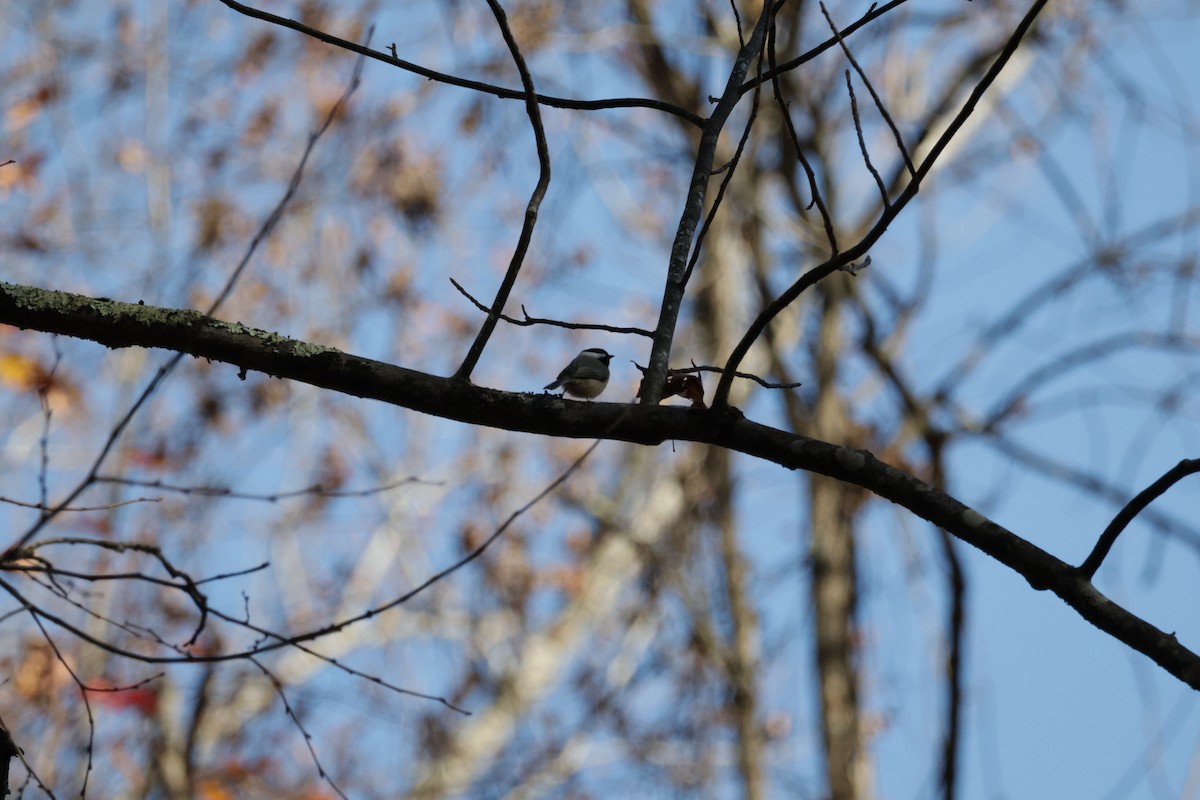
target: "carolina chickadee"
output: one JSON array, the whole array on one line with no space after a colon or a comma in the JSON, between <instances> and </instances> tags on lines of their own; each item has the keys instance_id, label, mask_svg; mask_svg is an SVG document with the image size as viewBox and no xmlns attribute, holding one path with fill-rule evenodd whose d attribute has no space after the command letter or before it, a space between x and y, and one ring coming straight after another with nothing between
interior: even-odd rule
<instances>
[{"instance_id":1,"label":"carolina chickadee","mask_svg":"<svg viewBox=\"0 0 1200 800\"><path fill-rule=\"evenodd\" d=\"M561 388L568 394L589 400L598 396L605 388L609 379L610 371L608 365L613 356L599 348L590 348L584 350L569 363L559 374L556 380L545 387L546 392Z\"/></svg>"}]
</instances>

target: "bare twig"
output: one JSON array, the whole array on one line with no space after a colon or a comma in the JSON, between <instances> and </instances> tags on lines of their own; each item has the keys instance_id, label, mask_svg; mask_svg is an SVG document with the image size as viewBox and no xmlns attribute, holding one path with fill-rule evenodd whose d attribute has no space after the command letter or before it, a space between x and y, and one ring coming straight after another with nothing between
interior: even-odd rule
<instances>
[{"instance_id":1,"label":"bare twig","mask_svg":"<svg viewBox=\"0 0 1200 800\"><path fill-rule=\"evenodd\" d=\"M871 95L879 111L892 133L911 176L915 176L916 170L902 137L897 127L865 72L858 63L832 19L824 3L820 2L820 7L838 43ZM847 81L849 86L849 77Z\"/></svg>"},{"instance_id":2,"label":"bare twig","mask_svg":"<svg viewBox=\"0 0 1200 800\"><path fill-rule=\"evenodd\" d=\"M95 721L86 686L65 658L37 615L30 612L34 622L59 663L67 672L78 689L85 708L88 725L88 736L85 751L87 756L84 775L80 792L80 798L86 798L89 779L93 770L95 737Z\"/></svg>"},{"instance_id":3,"label":"bare twig","mask_svg":"<svg viewBox=\"0 0 1200 800\"><path fill-rule=\"evenodd\" d=\"M241 660L285 647L291 647L320 660L345 673L368 680L396 693L438 702L459 713L469 715L469 712L440 697L402 688L354 668L305 646L301 641L319 638L339 630L340 626L330 626L322 630L318 636L290 637L253 625L246 619L237 619L216 609L209 609L212 616L258 634L261 638L259 643L242 651L220 654L199 654L167 641L153 630L117 621L96 613L70 598L63 598L88 615L121 629L136 637L148 639L178 655L172 656L159 656L125 649L100 638L37 606L26 598L9 583L0 579L0 586L19 602L23 611L44 620L109 653L143 663L166 664L212 664ZM366 612L364 619L373 616L373 612Z\"/></svg>"},{"instance_id":4,"label":"bare twig","mask_svg":"<svg viewBox=\"0 0 1200 800\"><path fill-rule=\"evenodd\" d=\"M225 486L188 486L165 483L159 480L144 480L102 475L96 477L95 482L133 487L148 488L188 495L258 501L271 503L303 497L344 498L361 498L383 493L405 486L415 484L440 486L441 482L410 477L397 481L366 489L350 490L330 489L319 483L300 489L274 493L249 493L237 491Z\"/></svg>"},{"instance_id":5,"label":"bare twig","mask_svg":"<svg viewBox=\"0 0 1200 800\"><path fill-rule=\"evenodd\" d=\"M648 337L653 337L653 332L642 328L617 326L589 323L573 323L557 320L530 316L522 304L523 320L504 314L499 314L498 319L517 326L527 327L540 324L576 330L594 330L622 334L630 334ZM459 292L481 311L490 314L492 310L469 293L451 276L450 281Z\"/></svg>"},{"instance_id":6,"label":"bare twig","mask_svg":"<svg viewBox=\"0 0 1200 800\"><path fill-rule=\"evenodd\" d=\"M146 502L152 503L160 502L162 498L151 498L141 497L95 506L75 506L71 507L49 506L45 502L33 503L26 502L6 497L0 495L0 503L47 512L52 510L56 513L105 511L128 505Z\"/></svg>"},{"instance_id":7,"label":"bare twig","mask_svg":"<svg viewBox=\"0 0 1200 800\"><path fill-rule=\"evenodd\" d=\"M274 688L284 707L285 712L299 731L320 777L337 795L345 800L350 800L325 769L321 763L312 740L313 738L304 726L297 713L290 704L283 686L276 676L264 665L257 659L251 657L249 661L255 665L267 678Z\"/></svg>"},{"instance_id":8,"label":"bare twig","mask_svg":"<svg viewBox=\"0 0 1200 800\"><path fill-rule=\"evenodd\" d=\"M116 619L96 611L74 596L58 582L58 578L71 576L44 566L38 569L28 568L23 560L22 565L7 570L13 572L21 572L31 581L75 608L91 619L104 623L125 632L135 639L143 639L168 647L174 647L155 631L147 627L130 622ZM47 560L35 556L32 560L41 565L48 565Z\"/></svg>"},{"instance_id":9,"label":"bare twig","mask_svg":"<svg viewBox=\"0 0 1200 800\"><path fill-rule=\"evenodd\" d=\"M540 206L549 185L551 174L550 156L533 80L523 56L508 24L505 12L496 0L487 0L520 75L525 94L525 106L534 134L539 170L538 180L527 203L524 220L517 244L504 277L488 314L464 360L455 374L455 378L462 380L469 379L503 311L521 268L531 241Z\"/></svg>"},{"instance_id":10,"label":"bare twig","mask_svg":"<svg viewBox=\"0 0 1200 800\"><path fill-rule=\"evenodd\" d=\"M856 98L848 68L844 73L851 106L852 117L862 156L867 169L873 177L881 194L882 205L885 209L891 205L882 177L872 163L870 157L862 127Z\"/></svg>"},{"instance_id":11,"label":"bare twig","mask_svg":"<svg viewBox=\"0 0 1200 800\"><path fill-rule=\"evenodd\" d=\"M520 517L553 492L572 475L595 450L603 439L597 439L580 457L529 501L514 511L485 539L475 548L457 561L433 575L414 588L386 603L361 614L312 632L286 639L284 643L289 644L315 639L404 604L424 591L478 558Z\"/></svg>"},{"instance_id":12,"label":"bare twig","mask_svg":"<svg viewBox=\"0 0 1200 800\"><path fill-rule=\"evenodd\" d=\"M818 185L815 172L806 156L787 103L779 73L775 68L776 60L776 31L772 27L768 42L768 57L772 68L768 74L773 74L772 81L773 93L779 108L789 140L792 144L795 155L805 173L809 187L811 198L808 208L817 207L820 214L832 258L837 255L839 248L834 227L830 213L823 198Z\"/></svg>"},{"instance_id":13,"label":"bare twig","mask_svg":"<svg viewBox=\"0 0 1200 800\"><path fill-rule=\"evenodd\" d=\"M40 573L55 581L59 578L66 578L93 583L100 583L110 581L139 581L166 588L186 591L186 587L169 580L138 572L86 573L59 567L42 558L27 558L6 567L7 572L32 574Z\"/></svg>"},{"instance_id":14,"label":"bare twig","mask_svg":"<svg viewBox=\"0 0 1200 800\"><path fill-rule=\"evenodd\" d=\"M18 552L17 556L28 557L34 554L43 547L60 544L90 546L118 553L129 551L139 552L153 557L171 577L182 582L171 585L189 596L201 616L192 636L184 646L189 646L195 643L205 626L209 611L207 596L200 591L195 580L186 572L177 568L173 564L158 546L144 543L73 537L64 537L44 541ZM48 570L48 575L53 575L53 570Z\"/></svg>"},{"instance_id":15,"label":"bare twig","mask_svg":"<svg viewBox=\"0 0 1200 800\"><path fill-rule=\"evenodd\" d=\"M135 690L147 685L161 678L165 677L166 672L158 672L133 683L114 686L102 686L86 685L83 687L87 692L94 693L117 693Z\"/></svg>"},{"instance_id":16,"label":"bare twig","mask_svg":"<svg viewBox=\"0 0 1200 800\"><path fill-rule=\"evenodd\" d=\"M48 494L49 442L52 415L52 411L49 401L49 390L61 361L62 355L56 336L52 336L54 355L53 364L39 390L39 402L41 406L43 415L43 423L41 435L39 439L40 460L38 477L39 499L39 505L45 514L49 504Z\"/></svg>"},{"instance_id":17,"label":"bare twig","mask_svg":"<svg viewBox=\"0 0 1200 800\"><path fill-rule=\"evenodd\" d=\"M106 641L54 614L35 605L7 581L0 579L0 586L37 620L45 620L108 652L145 663L211 663L238 660L256 656L285 647L294 647L349 673L363 677L397 692L437 701L460 713L469 713L445 699L393 686L376 677L367 675L306 647L304 643L322 638L402 605L479 557L521 516L554 491L579 468L604 439L599 439L553 481L529 501L513 512L492 534L469 553L412 589L388 602L351 617L301 634L286 636L229 616L215 609L209 610L214 617L239 625L262 636L264 640L244 650L231 653L203 655L183 652L180 656L162 656L130 651ZM614 426L620 423L634 406L630 406L613 422ZM160 644L182 653L179 648L159 639Z\"/></svg>"},{"instance_id":18,"label":"bare twig","mask_svg":"<svg viewBox=\"0 0 1200 800\"><path fill-rule=\"evenodd\" d=\"M240 577L261 571L269 567L270 562L263 562L254 566L228 572L221 573L204 578L196 579L195 582L198 585L226 580L237 577Z\"/></svg>"},{"instance_id":19,"label":"bare twig","mask_svg":"<svg viewBox=\"0 0 1200 800\"><path fill-rule=\"evenodd\" d=\"M745 47L745 40L741 17L737 8L737 4L736 0L730 0L730 6L734 17L739 40L739 47Z\"/></svg>"},{"instance_id":20,"label":"bare twig","mask_svg":"<svg viewBox=\"0 0 1200 800\"><path fill-rule=\"evenodd\" d=\"M1078 569L1088 580L1092 579L1121 533L1138 514L1175 484L1187 476L1200 472L1200 459L1184 459L1157 480L1139 493L1117 514L1101 535L1095 547Z\"/></svg>"}]
</instances>

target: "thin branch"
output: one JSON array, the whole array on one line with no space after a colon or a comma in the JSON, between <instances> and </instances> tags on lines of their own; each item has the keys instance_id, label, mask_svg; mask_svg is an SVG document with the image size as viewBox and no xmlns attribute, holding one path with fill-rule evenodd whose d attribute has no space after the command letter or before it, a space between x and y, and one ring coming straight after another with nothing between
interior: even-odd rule
<instances>
[{"instance_id":1,"label":"thin branch","mask_svg":"<svg viewBox=\"0 0 1200 800\"><path fill-rule=\"evenodd\" d=\"M87 685L83 686L84 690L91 693L119 693L138 689L166 676L166 672L158 672L134 683L115 686L99 686Z\"/></svg>"},{"instance_id":2,"label":"thin branch","mask_svg":"<svg viewBox=\"0 0 1200 800\"><path fill-rule=\"evenodd\" d=\"M56 573L50 572L37 572L18 568L11 571L24 572L25 577L38 586L72 606L91 619L110 625L125 632L135 639L148 639L159 644L166 644L165 640L151 629L129 622L123 622L100 613L88 607L84 602L73 597L71 593L58 582ZM21 610L28 612L27 607ZM45 559L37 559L44 563Z\"/></svg>"},{"instance_id":3,"label":"thin branch","mask_svg":"<svg viewBox=\"0 0 1200 800\"><path fill-rule=\"evenodd\" d=\"M38 476L39 504L43 511L47 510L49 505L48 492L49 450L49 443L52 415L52 411L49 401L49 390L61 361L62 354L58 344L57 337L52 337L54 356L54 360L45 380L39 388L39 401L43 415L43 424L39 442L40 459Z\"/></svg>"},{"instance_id":4,"label":"thin branch","mask_svg":"<svg viewBox=\"0 0 1200 800\"><path fill-rule=\"evenodd\" d=\"M321 779L340 797L344 800L350 800L325 769L321 763L312 740L313 738L306 729L287 698L283 685L271 671L257 659L251 657L249 661L255 665L267 678L274 688L284 707L286 715L291 719L301 735Z\"/></svg>"},{"instance_id":5,"label":"thin branch","mask_svg":"<svg viewBox=\"0 0 1200 800\"><path fill-rule=\"evenodd\" d=\"M41 559L36 559L37 563L28 563L24 560L7 565L4 571L27 574L40 573L53 580L65 578L93 583L112 581L141 581L165 588L185 590L184 586L169 580L137 572L105 573L85 573L58 567Z\"/></svg>"},{"instance_id":6,"label":"thin branch","mask_svg":"<svg viewBox=\"0 0 1200 800\"><path fill-rule=\"evenodd\" d=\"M317 640L402 605L435 584L478 558L521 516L555 490L579 468L605 438L601 437L553 481L528 502L516 510L486 539L472 551L409 591L390 601L349 618L297 635L285 636L205 607L205 612L255 632L274 641L255 645L240 652L200 656L189 653L179 657L157 656L129 651L95 636L30 602L9 583L0 579L0 586L37 619L50 621L80 638L111 653L146 663L209 663L244 659L285 647L293 647L351 673L364 677L399 692L437 701L460 713L468 713L445 699L391 686L380 679L359 672L304 646L305 642ZM120 551L125 548L152 551L152 547L90 541L80 542L64 539L44 543L76 543L109 544L111 549ZM626 406L609 427L618 426L636 406ZM160 643L179 652L177 648L159 639ZM21 557L25 554L19 551L15 557Z\"/></svg>"},{"instance_id":7,"label":"thin branch","mask_svg":"<svg viewBox=\"0 0 1200 800\"><path fill-rule=\"evenodd\" d=\"M303 497L340 498L361 498L383 493L405 486L415 484L434 486L443 485L438 481L428 481L411 476L401 480L366 489L350 490L330 489L319 483L300 489L274 493L252 493L240 492L224 486L188 486L165 483L160 480L143 480L113 476L100 475L95 478L95 482L133 487L148 488L188 495L258 501L271 503Z\"/></svg>"},{"instance_id":8,"label":"thin branch","mask_svg":"<svg viewBox=\"0 0 1200 800\"><path fill-rule=\"evenodd\" d=\"M242 569L222 573L204 578L198 579L194 582L198 585L232 579L236 577L241 577L261 571L269 567L270 562L262 562L260 564Z\"/></svg>"},{"instance_id":9,"label":"thin branch","mask_svg":"<svg viewBox=\"0 0 1200 800\"><path fill-rule=\"evenodd\" d=\"M496 0L487 0L520 75L526 98L525 105L534 135L539 169L538 180L527 203L524 220L517 244L504 277L488 314L464 360L455 374L456 379L467 381L475 368L507 302L523 263L531 241L540 206L549 185L551 174L550 155L532 77L510 28L504 10Z\"/></svg>"},{"instance_id":10,"label":"thin branch","mask_svg":"<svg viewBox=\"0 0 1200 800\"><path fill-rule=\"evenodd\" d=\"M514 511L485 539L475 548L457 561L433 575L417 586L388 602L360 614L314 631L284 639L283 644L294 644L319 638L400 606L478 558L498 539L502 536L515 521L552 493L570 477L596 449L603 440L599 438L563 472L526 503ZM262 652L264 648L255 648L255 654Z\"/></svg>"},{"instance_id":11,"label":"thin branch","mask_svg":"<svg viewBox=\"0 0 1200 800\"><path fill-rule=\"evenodd\" d=\"M662 397L676 327L682 304L688 260L695 234L704 212L704 202L712 172L718 140L728 118L740 97L738 89L754 57L761 51L772 12L772 3L764 2L758 21L746 45L740 49L732 67L724 92L702 130L687 195L670 254L661 308L652 346L647 377L643 384L642 403L655 406Z\"/></svg>"},{"instance_id":12,"label":"thin branch","mask_svg":"<svg viewBox=\"0 0 1200 800\"><path fill-rule=\"evenodd\" d=\"M702 251L702 247L711 226L720 208L727 189L732 180L758 115L761 92L756 88L752 96L752 105L733 156L730 161L714 173L720 172L724 173L716 194L693 245L691 255L682 281L685 288L689 281ZM761 49L758 54L757 73L761 75L763 71L764 55ZM738 18L739 39L744 49L745 43L741 30L741 22ZM773 22L774 12L772 12L771 31L774 32Z\"/></svg>"},{"instance_id":13,"label":"thin branch","mask_svg":"<svg viewBox=\"0 0 1200 800\"><path fill-rule=\"evenodd\" d=\"M526 327L540 324L576 330L595 330L620 334L630 334L648 337L652 337L654 332L641 328L616 326L587 323L574 323L544 318L531 317L522 304L523 319L518 319L506 314L497 315L500 320L518 326ZM466 291L452 276L449 280L458 291L480 310L487 314L492 314L491 309Z\"/></svg>"},{"instance_id":14,"label":"thin branch","mask_svg":"<svg viewBox=\"0 0 1200 800\"><path fill-rule=\"evenodd\" d=\"M89 780L93 770L94 760L95 730L95 721L90 700L85 685L63 655L37 615L30 612L34 622L62 668L67 672L79 690L85 708L88 724L88 737L85 751L87 756L84 775L79 795L81 799L86 797Z\"/></svg>"},{"instance_id":15,"label":"thin branch","mask_svg":"<svg viewBox=\"0 0 1200 800\"><path fill-rule=\"evenodd\" d=\"M40 542L35 545L16 551L14 560L29 557L44 558L36 553L43 547L60 544L90 546L121 554L132 551L152 556L171 577L182 582L178 584L167 584L186 594L196 607L200 617L196 628L192 636L184 646L189 646L195 643L204 629L209 611L207 596L200 591L195 580L186 571L176 568L159 546L144 543L73 537L63 537ZM46 575L53 577L55 570L49 568Z\"/></svg>"},{"instance_id":16,"label":"thin branch","mask_svg":"<svg viewBox=\"0 0 1200 800\"><path fill-rule=\"evenodd\" d=\"M173 656L157 656L125 649L98 637L58 616L39 607L26 598L9 583L0 579L0 586L19 602L22 610L40 619L48 621L88 643L108 653L142 663L167 664L210 664L237 661L286 647L292 647L349 674L366 679L397 693L438 702L455 711L466 715L470 713L441 697L401 688L374 676L364 673L303 645L298 637L288 637L262 628L214 609L210 610L212 616L239 626L273 641L230 653L201 655L169 642L150 629L119 622L100 615L66 597L67 601L88 615L119 628L138 638L147 638L179 655ZM323 628L321 636L334 632Z\"/></svg>"},{"instance_id":17,"label":"thin branch","mask_svg":"<svg viewBox=\"0 0 1200 800\"><path fill-rule=\"evenodd\" d=\"M289 29L334 46L413 73L431 80L495 96L501 99L528 100L529 94L525 91L515 90L454 76L429 69L397 57L393 43L391 56L351 41L340 38L287 18L249 7L234 0L219 0L228 8L244 15ZM623 108L646 108L663 112L677 117L698 128L704 126L703 118L689 110L655 99L629 97L597 100L578 100L539 94L535 99L539 104L562 109L587 111Z\"/></svg>"},{"instance_id":18,"label":"thin branch","mask_svg":"<svg viewBox=\"0 0 1200 800\"><path fill-rule=\"evenodd\" d=\"M836 26L824 3L820 2L820 8L828 23L831 30L839 45L873 98L877 108L891 131L911 176L915 176L916 170L899 130L865 72L858 63Z\"/></svg>"},{"instance_id":19,"label":"thin branch","mask_svg":"<svg viewBox=\"0 0 1200 800\"><path fill-rule=\"evenodd\" d=\"M820 191L815 172L806 155L790 112L790 108L785 98L780 74L774 69L776 61L776 31L772 27L768 43L768 55L774 75L772 79L773 94L779 107L781 116L785 124L785 129L796 156L804 171L808 182L811 198L808 208L817 207L820 215L832 257L837 255L839 248L831 215Z\"/></svg>"},{"instance_id":20,"label":"thin branch","mask_svg":"<svg viewBox=\"0 0 1200 800\"><path fill-rule=\"evenodd\" d=\"M737 8L737 0L730 0L730 5L734 18L738 35L740 48L745 46L745 41L741 16Z\"/></svg>"},{"instance_id":21,"label":"thin branch","mask_svg":"<svg viewBox=\"0 0 1200 800\"><path fill-rule=\"evenodd\" d=\"M105 511L128 505L140 503L153 503L160 502L162 498L153 498L141 497L95 506L77 506L73 507L51 506L43 502L33 503L21 501L0 495L0 503L47 512L52 510L56 513Z\"/></svg>"},{"instance_id":22,"label":"thin branch","mask_svg":"<svg viewBox=\"0 0 1200 800\"><path fill-rule=\"evenodd\" d=\"M1184 459L1133 498L1114 518L1101 535L1094 548L1078 569L1088 580L1092 579L1121 533L1133 520L1143 510L1175 484L1187 476L1200 472L1200 459Z\"/></svg>"},{"instance_id":23,"label":"thin branch","mask_svg":"<svg viewBox=\"0 0 1200 800\"><path fill-rule=\"evenodd\" d=\"M20 552L3 568L7 571L33 573L43 573L52 578L60 576L90 582L102 582L114 580L139 580L166 588L176 589L189 594L189 586L139 572L113 573L85 573L64 569L54 565L35 551L47 545L59 544L105 546L112 543L102 540L80 539L51 539L40 541ZM266 569L270 562L264 562L254 566L193 580L192 584L196 586L242 577ZM119 550L119 548L108 547L104 549ZM32 564L24 563L28 560L36 562Z\"/></svg>"},{"instance_id":24,"label":"thin branch","mask_svg":"<svg viewBox=\"0 0 1200 800\"><path fill-rule=\"evenodd\" d=\"M299 188L307 164L316 144L340 114L360 84L365 60L360 57L356 61L346 88L326 114L320 126L309 135L309 139L298 163L292 174L287 188L249 244L242 258L227 279L221 291L204 312L209 315L215 313L229 296L260 245L274 230ZM369 28L366 39L369 44L374 28Z\"/></svg>"},{"instance_id":25,"label":"thin branch","mask_svg":"<svg viewBox=\"0 0 1200 800\"><path fill-rule=\"evenodd\" d=\"M1043 454L991 432L986 435L985 441L1003 455L1024 467L1075 489L1094 495L1115 508L1123 507L1128 501L1129 494L1127 489L1105 481L1097 475L1055 460ZM1200 530L1168 513L1146 508L1140 518L1160 533L1188 546L1200 553Z\"/></svg>"},{"instance_id":26,"label":"thin branch","mask_svg":"<svg viewBox=\"0 0 1200 800\"><path fill-rule=\"evenodd\" d=\"M853 121L863 159L867 169L873 177L881 194L882 205L886 209L891 205L882 177L874 166L871 161L864 134L858 109L857 100L855 95L849 70L847 69L844 74L850 101Z\"/></svg>"}]
</instances>

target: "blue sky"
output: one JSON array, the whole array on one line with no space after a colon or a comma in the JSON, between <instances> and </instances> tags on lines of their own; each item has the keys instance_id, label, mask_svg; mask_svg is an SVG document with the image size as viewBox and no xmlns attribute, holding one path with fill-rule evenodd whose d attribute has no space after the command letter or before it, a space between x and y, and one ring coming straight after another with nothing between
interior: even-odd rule
<instances>
[{"instance_id":1,"label":"blue sky","mask_svg":"<svg viewBox=\"0 0 1200 800\"><path fill-rule=\"evenodd\" d=\"M982 328L1040 282L1071 269L1090 249L1200 202L1197 123L1200 24L1194 3L1179 2L1097 13L1107 48L1082 96L1063 93L1060 66L1045 49L1007 98L1005 113L1031 127L1068 99L1070 124L1042 143L1076 196L1064 202L1030 150L1013 145L1011 129L990 118L970 145L991 152L985 177L961 183L938 175L872 252L873 266L858 279L911 286L925 258L937 261L930 302L910 336L903 365L920 385L933 385L969 348ZM961 797L971 800L1050 797L1200 797L1193 765L1200 734L1193 692L980 553L959 546L970 584L966 734ZM321 79L340 86L352 62L339 75L281 75L228 87L209 80L225 55L263 28L212 3L156 15L131 6L148 31L166 24L171 81L161 121L135 102L114 111L105 105L105 69L84 70L70 117L42 122L36 142L54 141L49 168L73 209L79 251L51 269L35 258L15 260L14 279L172 305L187 305L193 271L214 266L192 254L184 232L201 160L172 162L172 229L146 238L144 178L101 172L91 147L116 128L148 141L177 142L188 134L182 119L197 111L213 125L197 135L222 139L221 109L240 92L247 109L272 80L295 92ZM680 211L630 191L656 161L667 174L685 169L680 142L664 125L661 153L643 154L623 139L626 124L657 134L647 112L545 113L556 171L531 261L548 280L518 289L531 313L647 326L656 308L667 243L655 233L672 224ZM876 785L881 798L920 798L934 793L940 694L930 676L944 601L934 532L902 510L875 506L862 526L868 711L884 723L875 744ZM1096 474L1133 494L1181 458L1199 456L1194 359L1131 350L1066 375L1034 398L1030 414L1012 429L1020 444ZM520 104L491 101L491 123L512 141L496 171L506 179L500 196L472 192L480 164L445 145L470 94L429 90L412 112L413 141L446 162L455 203L445 211L453 239L390 232L384 237L396 262L416 264L415 285L435 305L473 319L445 277L462 276L485 298L511 250L530 177L532 143ZM981 413L1021 376L1074 346L1117 331L1169 329L1183 298L1195 306L1196 287L1088 274L1081 290L1033 315L957 392L967 412ZM952 451L951 493L1057 556L1078 563L1117 508L1011 462L979 439ZM766 643L779 654L766 675L764 709L792 715L792 735L772 751L772 765L810 787L819 777L803 586L781 578L758 596ZM1135 522L1097 578L1101 590L1198 649L1196 552ZM196 476L233 474L248 489L272 491L304 484L292 468L337 438L337 427L309 424L328 410L316 392L300 389L280 414L197 461ZM398 327L386 308L371 308L350 280L314 291L300 272L269 275L314 316L343 301L367 308L340 347L435 372L453 368L458 352L415 348L437 332L437 316L417 314ZM761 579L801 552L804 527L801 480L769 465L742 460L744 544ZM468 75L497 52L486 28L451 43L434 7L375 13L377 43L395 41L405 58ZM535 329L501 328L475 378L481 384L535 391L582 339ZM372 444L410 454L405 470L434 480L454 476L453 457L474 432L404 416ZM553 92L594 97L641 91L618 83L608 50L575 49L567 41L533 66ZM277 509L236 507L217 513L236 534L211 545L212 560L281 558L277 543L254 532L269 528ZM316 203L364 141L332 133L319 149L301 200ZM283 175L297 159L311 121L298 117L288 138L233 154L247 173L262 163ZM689 52L691 13L673 9L659 22L679 28L679 56L710 67L709 92L720 90L727 54ZM360 91L362 103L379 103L424 81L371 63ZM644 344L614 337L587 339L620 355L612 392L633 393L632 359L645 363ZM139 432L152 432L188 410L191 384L168 386ZM276 201L278 186L266 179L245 189L235 168L224 174L253 218ZM1185 522L1196 519L1196 485L1185 481L1153 506ZM24 43L34 6L11 3L0 15L5 42ZM1166 235L1146 259L1196 258L1197 232ZM277 233L332 248L317 222L297 211ZM1169 415L1145 400L1145 390L1180 385L1180 411ZM370 539L369 514L350 511L345 546ZM777 400L760 392L747 409L757 420L779 420ZM279 321L288 334L319 337L320 322L300 316ZM941 220L935 256L922 248L916 235L925 219ZM96 363L96 349L66 344L69 369ZM583 269L564 267L565 255L582 242L594 257ZM571 520L547 527L548 552L560 548ZM532 488L549 473L540 461L516 478ZM144 264L160 252L170 267L147 282ZM437 500L412 500L416 519L451 493L429 490ZM212 383L237 392L234 376L214 369ZM124 354L103 358L112 375L128 367ZM890 412L876 393L861 417ZM382 407L365 412L376 424L397 414ZM4 467L14 481L29 473L12 459ZM367 231L375 218L363 211L350 225ZM639 219L647 232L631 235L618 224ZM487 433L488 441L527 442L528 437ZM1122 80L1137 85L1140 101L1121 95ZM849 184L869 198L871 186L861 174ZM95 430L69 444L86 453ZM69 474L76 452L66 449L61 468ZM451 656L412 655L418 666ZM436 546L425 568L440 564Z\"/></svg>"}]
</instances>

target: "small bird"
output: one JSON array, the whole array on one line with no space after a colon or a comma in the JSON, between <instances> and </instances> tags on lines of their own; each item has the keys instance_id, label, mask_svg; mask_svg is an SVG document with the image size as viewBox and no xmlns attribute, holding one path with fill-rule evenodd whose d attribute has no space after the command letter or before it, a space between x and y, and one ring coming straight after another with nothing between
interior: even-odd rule
<instances>
[{"instance_id":1,"label":"small bird","mask_svg":"<svg viewBox=\"0 0 1200 800\"><path fill-rule=\"evenodd\" d=\"M590 348L584 350L569 363L559 374L556 380L546 386L545 391L552 391L561 387L566 394L589 400L598 396L605 388L610 377L609 362L613 356L601 348Z\"/></svg>"}]
</instances>

